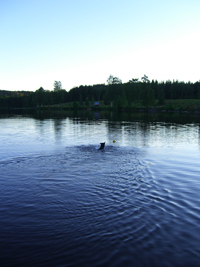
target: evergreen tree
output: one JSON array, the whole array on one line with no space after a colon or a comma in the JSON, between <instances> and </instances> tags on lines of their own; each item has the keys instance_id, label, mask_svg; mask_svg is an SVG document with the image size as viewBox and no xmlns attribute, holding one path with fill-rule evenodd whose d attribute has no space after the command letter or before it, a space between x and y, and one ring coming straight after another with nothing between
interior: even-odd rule
<instances>
[{"instance_id":1,"label":"evergreen tree","mask_svg":"<svg viewBox=\"0 0 200 267\"><path fill-rule=\"evenodd\" d=\"M149 78L148 80L148 76L144 75L141 79L143 82L142 99L142 104L147 107L149 108L149 106L154 104L155 100L154 94L154 90L151 88Z\"/></svg>"},{"instance_id":2,"label":"evergreen tree","mask_svg":"<svg viewBox=\"0 0 200 267\"><path fill-rule=\"evenodd\" d=\"M163 88L160 88L158 96L158 104L160 105L164 105L165 101L164 91Z\"/></svg>"},{"instance_id":3,"label":"evergreen tree","mask_svg":"<svg viewBox=\"0 0 200 267\"><path fill-rule=\"evenodd\" d=\"M90 105L89 98L87 96L85 102L86 107L88 107Z\"/></svg>"}]
</instances>

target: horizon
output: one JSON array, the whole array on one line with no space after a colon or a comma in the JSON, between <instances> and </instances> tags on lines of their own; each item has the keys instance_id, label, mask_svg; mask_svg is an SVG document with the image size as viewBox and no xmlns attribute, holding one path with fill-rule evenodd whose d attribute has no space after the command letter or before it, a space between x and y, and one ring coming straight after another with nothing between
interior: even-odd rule
<instances>
[{"instance_id":1,"label":"horizon","mask_svg":"<svg viewBox=\"0 0 200 267\"><path fill-rule=\"evenodd\" d=\"M178 82L178 83L182 83L182 82L186 84L190 83L191 84L195 84L196 82L200 83L200 80L195 82L192 82L188 81L188 82L176 80L174 79L173 81L169 80L163 81L154 80L154 79L149 81L150 85L153 82L158 82L158 84L164 83L165 85L167 82L171 82L172 84ZM20 92L34 92L41 88L42 88L46 91L50 91L50 92L54 91L54 88L51 89L51 90L47 88L43 88L41 85L40 87L33 91L34 90L10 90L0 89L0 91ZM78 88L82 86L84 87L95 86L93 87L100 85L105 86L109 86L109 84L107 83L103 83L99 84L94 84L88 85L90 84L85 85L81 85L74 87L73 87L68 90L64 88L61 86L62 87L58 90L64 90L68 92L73 89ZM138 81L133 83L142 83L144 82L140 79L138 79ZM128 83L129 81L124 83L122 81L122 84Z\"/></svg>"},{"instance_id":2,"label":"horizon","mask_svg":"<svg viewBox=\"0 0 200 267\"><path fill-rule=\"evenodd\" d=\"M119 1L107 0L66 1L62 0L54 1L50 0L47 5L45 0L30 2L23 0L0 2L1 15L0 20L0 30L2 42L0 42L0 90L13 91L35 91L41 87L47 90L53 90L54 81L61 81L63 89L68 91L75 87L99 84L105 84L110 74L121 79L124 84L133 78L140 79L145 73L150 81L155 80L162 82L175 80L194 83L200 80L199 66L200 58L199 48L200 44L200 19L199 14L200 2L196 0L188 1L171 0L167 2L144 0L140 3L130 0Z\"/></svg>"}]
</instances>

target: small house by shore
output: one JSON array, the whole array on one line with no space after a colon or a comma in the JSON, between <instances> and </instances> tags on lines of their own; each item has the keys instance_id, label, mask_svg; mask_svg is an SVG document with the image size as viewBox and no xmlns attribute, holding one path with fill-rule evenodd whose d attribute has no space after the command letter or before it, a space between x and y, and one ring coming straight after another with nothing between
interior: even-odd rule
<instances>
[{"instance_id":1,"label":"small house by shore","mask_svg":"<svg viewBox=\"0 0 200 267\"><path fill-rule=\"evenodd\" d=\"M94 104L93 104L95 107L99 107L100 103L98 102L94 102Z\"/></svg>"}]
</instances>

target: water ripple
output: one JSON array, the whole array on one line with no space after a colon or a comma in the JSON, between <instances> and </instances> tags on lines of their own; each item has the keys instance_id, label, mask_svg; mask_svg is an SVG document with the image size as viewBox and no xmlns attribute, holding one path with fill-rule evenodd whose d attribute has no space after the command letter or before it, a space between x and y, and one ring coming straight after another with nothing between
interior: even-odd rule
<instances>
[{"instance_id":1,"label":"water ripple","mask_svg":"<svg viewBox=\"0 0 200 267\"><path fill-rule=\"evenodd\" d=\"M138 149L107 146L105 151L100 151L94 146L78 146L76 147L67 147L64 151L43 155L35 155L28 157L20 157L0 162L1 177L0 182L1 243L4 244L2 261L8 258L8 251L12 254L17 264L32 262L36 266L84 266L133 266L132 264L143 266L167 266L181 266L183 262L187 265L193 256L192 264L196 267L200 256L198 235L200 228L199 192L192 182L194 177L188 182L192 166L185 167L183 172L181 167L177 167L179 163L173 165L170 160L164 160L148 159L141 157ZM185 176L182 183L178 172ZM168 262L163 262L163 258L168 259Z\"/></svg>"}]
</instances>

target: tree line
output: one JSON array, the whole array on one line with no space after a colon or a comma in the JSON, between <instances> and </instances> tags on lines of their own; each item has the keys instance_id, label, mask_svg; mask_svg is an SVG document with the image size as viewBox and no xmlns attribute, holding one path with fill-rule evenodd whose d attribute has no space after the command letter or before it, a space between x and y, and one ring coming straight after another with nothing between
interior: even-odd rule
<instances>
[{"instance_id":1,"label":"tree line","mask_svg":"<svg viewBox=\"0 0 200 267\"><path fill-rule=\"evenodd\" d=\"M63 103L73 103L74 107L90 106L96 101L100 101L106 105L107 105L119 108L126 107L131 107L138 103L146 107L157 105L164 105L166 99L200 99L200 81L195 83L187 82L171 81L159 82L155 80L150 81L145 74L140 80L138 78L134 78L125 83L122 83L121 79L112 75L110 75L107 80L106 84L87 85L83 86L75 87L68 91L62 89L62 85L60 81L54 81L54 90L45 90L42 86L34 92L26 91L10 91L0 90L0 108L32 108L50 105L55 105Z\"/></svg>"}]
</instances>

